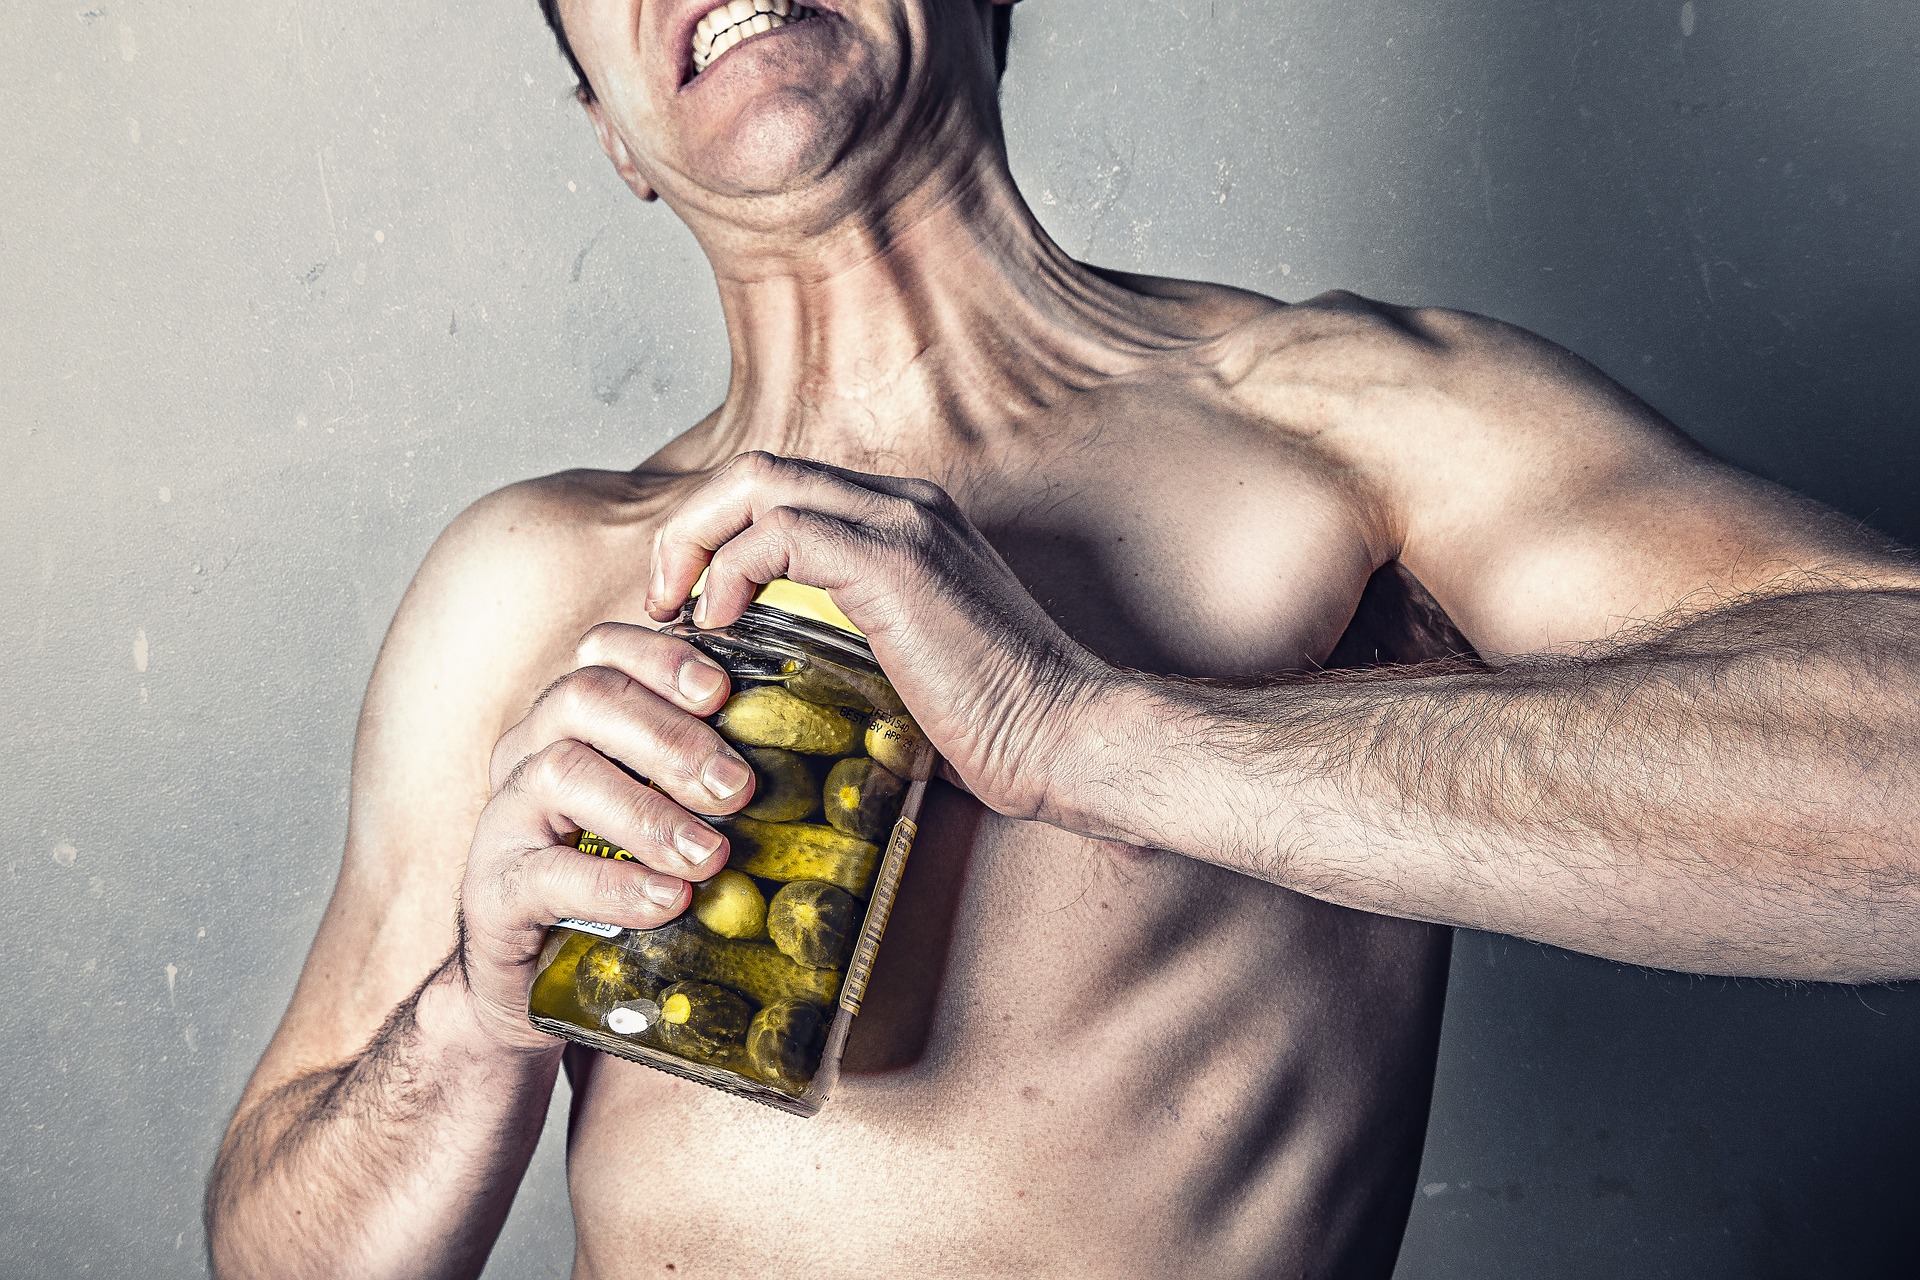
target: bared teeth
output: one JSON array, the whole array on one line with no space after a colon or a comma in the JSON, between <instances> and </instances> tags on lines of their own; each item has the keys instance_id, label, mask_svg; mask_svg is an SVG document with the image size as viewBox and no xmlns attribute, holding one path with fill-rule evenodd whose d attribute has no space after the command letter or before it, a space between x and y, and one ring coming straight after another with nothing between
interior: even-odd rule
<instances>
[{"instance_id":1,"label":"bared teeth","mask_svg":"<svg viewBox=\"0 0 1920 1280\"><path fill-rule=\"evenodd\" d=\"M696 76L741 40L814 16L815 11L792 0L730 0L708 12L697 23L693 38L692 60Z\"/></svg>"}]
</instances>

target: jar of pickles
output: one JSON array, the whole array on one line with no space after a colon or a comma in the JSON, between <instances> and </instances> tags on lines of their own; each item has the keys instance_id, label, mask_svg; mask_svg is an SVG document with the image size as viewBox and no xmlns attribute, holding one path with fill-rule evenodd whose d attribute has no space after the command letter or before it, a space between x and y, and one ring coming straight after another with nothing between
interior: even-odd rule
<instances>
[{"instance_id":1,"label":"jar of pickles","mask_svg":"<svg viewBox=\"0 0 1920 1280\"><path fill-rule=\"evenodd\" d=\"M686 616L666 630L687 640L727 668L732 696L709 722L751 764L757 778L751 800L737 815L711 820L730 840L728 867L695 889L690 911L664 927L636 930L566 919L551 929L530 998L529 1020L544 1031L807 1117L818 1112L832 1086L852 1018L857 1014L910 846L935 755L876 664L862 635L821 590L779 579L762 589L740 620L725 628L700 631ZM583 831L574 840L582 851L625 860L631 854Z\"/></svg>"}]
</instances>

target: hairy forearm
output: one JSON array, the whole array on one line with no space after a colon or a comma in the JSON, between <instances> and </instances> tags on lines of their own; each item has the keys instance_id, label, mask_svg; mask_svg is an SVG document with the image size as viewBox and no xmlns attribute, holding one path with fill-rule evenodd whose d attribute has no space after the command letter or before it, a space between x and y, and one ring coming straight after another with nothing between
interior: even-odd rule
<instances>
[{"instance_id":1,"label":"hairy forearm","mask_svg":"<svg viewBox=\"0 0 1920 1280\"><path fill-rule=\"evenodd\" d=\"M479 1275L541 1131L560 1054L503 1051L490 1042L465 1003L458 973L449 965L395 1010L364 1051L344 1064L294 1079L237 1117L216 1163L207 1199L207 1232L214 1273L221 1277L450 1277Z\"/></svg>"},{"instance_id":2,"label":"hairy forearm","mask_svg":"<svg viewBox=\"0 0 1920 1280\"><path fill-rule=\"evenodd\" d=\"M1140 679L1122 689L1125 711L1109 713L1112 771L1080 793L1081 826L1188 853L1352 907L1506 932L1627 961L1700 971L1857 980L1920 975L1920 593L1835 590L1762 598L1582 657L1524 660L1497 670L1432 666L1241 688Z\"/></svg>"}]
</instances>

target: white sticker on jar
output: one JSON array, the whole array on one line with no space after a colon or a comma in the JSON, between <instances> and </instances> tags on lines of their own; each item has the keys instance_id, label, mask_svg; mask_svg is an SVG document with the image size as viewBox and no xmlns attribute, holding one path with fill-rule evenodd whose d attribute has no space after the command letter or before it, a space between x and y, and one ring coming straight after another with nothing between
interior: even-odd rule
<instances>
[{"instance_id":1,"label":"white sticker on jar","mask_svg":"<svg viewBox=\"0 0 1920 1280\"><path fill-rule=\"evenodd\" d=\"M556 927L562 927L608 939L614 938L622 931L621 927L573 918L566 918L556 921Z\"/></svg>"},{"instance_id":2,"label":"white sticker on jar","mask_svg":"<svg viewBox=\"0 0 1920 1280\"><path fill-rule=\"evenodd\" d=\"M650 1000L641 999L622 1002L610 1009L604 1019L608 1029L619 1035L636 1035L645 1031L659 1019L661 1011L659 1005Z\"/></svg>"}]
</instances>

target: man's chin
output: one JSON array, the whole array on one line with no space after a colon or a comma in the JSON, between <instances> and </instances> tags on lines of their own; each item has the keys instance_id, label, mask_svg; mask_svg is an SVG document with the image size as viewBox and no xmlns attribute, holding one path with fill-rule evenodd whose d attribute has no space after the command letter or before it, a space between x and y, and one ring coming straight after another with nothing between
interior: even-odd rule
<instances>
[{"instance_id":1,"label":"man's chin","mask_svg":"<svg viewBox=\"0 0 1920 1280\"><path fill-rule=\"evenodd\" d=\"M741 113L724 141L711 144L694 165L696 179L715 196L748 199L789 194L817 186L848 149L850 129L826 117L815 101L789 100L757 103Z\"/></svg>"}]
</instances>

